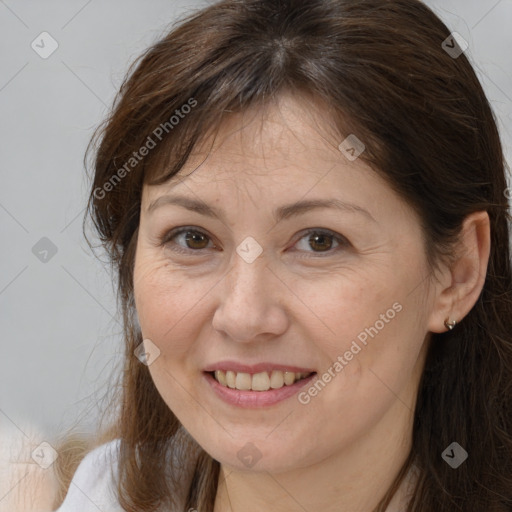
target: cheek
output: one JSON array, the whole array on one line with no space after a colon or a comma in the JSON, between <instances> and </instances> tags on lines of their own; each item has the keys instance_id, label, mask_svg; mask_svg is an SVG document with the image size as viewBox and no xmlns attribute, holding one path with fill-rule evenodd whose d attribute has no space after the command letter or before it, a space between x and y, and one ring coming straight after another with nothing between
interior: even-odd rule
<instances>
[{"instance_id":1,"label":"cheek","mask_svg":"<svg viewBox=\"0 0 512 512\"><path fill-rule=\"evenodd\" d=\"M313 282L309 280L298 281L293 289L294 294L301 299L297 304L295 314L299 324L305 324L315 343L321 342L322 350L333 359L350 349L351 342L358 338L363 347L370 335L364 330L379 321L379 326L382 330L380 315L388 313L386 319L396 317L396 312L393 308L393 303L402 295L396 287L390 287L388 282L374 279L372 273L354 272L346 272L338 274L334 273L327 278L318 279Z\"/></svg>"},{"instance_id":2,"label":"cheek","mask_svg":"<svg viewBox=\"0 0 512 512\"><path fill-rule=\"evenodd\" d=\"M318 344L327 356L325 365L319 374L320 383L311 385L302 392L298 399L310 413L310 417L325 417L327 411L330 419L317 428L315 433L325 438L336 439L342 443L350 441L376 424L398 400L403 406L403 413L413 409L416 379L421 366L420 355L424 340L424 334L419 325L411 321L410 314L412 306L405 295L393 303L396 294L390 293L391 307L381 306L387 302L363 303L373 314L355 318L349 314L341 315L333 319L337 335L331 338L332 342L322 345L323 340L317 338ZM359 309L346 303L349 312ZM378 316L382 313L387 322Z\"/></svg>"},{"instance_id":3,"label":"cheek","mask_svg":"<svg viewBox=\"0 0 512 512\"><path fill-rule=\"evenodd\" d=\"M187 278L179 271L170 267L164 258L151 257L142 253L136 261L134 271L134 290L135 304L144 338L149 338L157 344L165 358L172 348L173 358L190 349L191 340L195 339L193 332L196 322L194 322L201 300L204 295L205 285L198 280Z\"/></svg>"},{"instance_id":4,"label":"cheek","mask_svg":"<svg viewBox=\"0 0 512 512\"><path fill-rule=\"evenodd\" d=\"M410 273L401 275L401 279L397 279L397 272L381 268L375 272L347 273L327 280L318 280L315 287L308 282L298 282L294 290L306 307L300 322L307 330L311 340L323 354L324 366L322 370L341 377L335 379L340 389L363 387L369 390L374 386L384 387L379 377L390 385L399 384L412 373L423 344L425 335L425 305L421 298L424 291L423 287L417 287L411 294L412 283L417 283L417 276L421 276L421 269L410 269Z\"/></svg>"}]
</instances>

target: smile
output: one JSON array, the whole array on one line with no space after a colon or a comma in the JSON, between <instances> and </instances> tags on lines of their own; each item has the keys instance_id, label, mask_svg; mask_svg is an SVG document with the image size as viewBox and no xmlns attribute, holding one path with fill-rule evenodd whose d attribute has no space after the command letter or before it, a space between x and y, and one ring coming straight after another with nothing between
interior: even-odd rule
<instances>
[{"instance_id":1,"label":"smile","mask_svg":"<svg viewBox=\"0 0 512 512\"><path fill-rule=\"evenodd\" d=\"M242 372L237 372L230 370L225 371L221 370L217 370L214 372L210 372L213 378L224 387L245 391L267 391L271 389L279 389L285 386L290 386L297 382L310 376L312 372L307 373L288 371L275 370L270 372L265 371L253 374Z\"/></svg>"}]
</instances>

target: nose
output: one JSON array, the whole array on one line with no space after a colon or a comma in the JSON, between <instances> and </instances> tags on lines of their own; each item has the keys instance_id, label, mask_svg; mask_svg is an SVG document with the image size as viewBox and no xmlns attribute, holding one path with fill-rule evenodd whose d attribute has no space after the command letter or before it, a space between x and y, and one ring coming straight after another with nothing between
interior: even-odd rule
<instances>
[{"instance_id":1,"label":"nose","mask_svg":"<svg viewBox=\"0 0 512 512\"><path fill-rule=\"evenodd\" d=\"M283 284L268 266L264 253L251 263L247 262L236 253L233 258L233 262L219 287L220 300L212 321L212 328L237 342L246 342L263 341L283 334L288 328L289 319L285 308Z\"/></svg>"}]
</instances>

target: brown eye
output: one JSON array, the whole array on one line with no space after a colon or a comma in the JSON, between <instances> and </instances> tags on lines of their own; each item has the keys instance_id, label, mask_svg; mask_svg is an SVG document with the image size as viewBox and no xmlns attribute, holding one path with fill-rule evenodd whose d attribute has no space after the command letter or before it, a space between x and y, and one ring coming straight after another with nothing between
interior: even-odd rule
<instances>
[{"instance_id":1,"label":"brown eye","mask_svg":"<svg viewBox=\"0 0 512 512\"><path fill-rule=\"evenodd\" d=\"M321 233L319 234L313 234L309 236L308 242L311 246L313 248L317 249L322 252L328 250L332 247L333 243L333 236Z\"/></svg>"},{"instance_id":2,"label":"brown eye","mask_svg":"<svg viewBox=\"0 0 512 512\"><path fill-rule=\"evenodd\" d=\"M315 229L311 229L302 236L295 245L297 246L300 252L311 253L326 253L327 256L334 253L339 250L349 246L349 241L342 236L330 231Z\"/></svg>"},{"instance_id":3,"label":"brown eye","mask_svg":"<svg viewBox=\"0 0 512 512\"><path fill-rule=\"evenodd\" d=\"M203 249L207 247L208 241L208 237L204 234L200 232L192 231L186 231L185 241L188 248L195 249ZM205 243L206 240L206 245Z\"/></svg>"},{"instance_id":4,"label":"brown eye","mask_svg":"<svg viewBox=\"0 0 512 512\"><path fill-rule=\"evenodd\" d=\"M163 238L160 244L178 253L185 253L200 252L203 250L208 248L208 245L211 241L208 235L199 230L188 228L181 228L172 231Z\"/></svg>"}]
</instances>

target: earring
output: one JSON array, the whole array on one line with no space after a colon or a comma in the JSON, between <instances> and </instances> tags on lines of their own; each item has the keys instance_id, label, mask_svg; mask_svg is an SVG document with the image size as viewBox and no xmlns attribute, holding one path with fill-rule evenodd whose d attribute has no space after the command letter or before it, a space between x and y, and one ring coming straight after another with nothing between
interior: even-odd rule
<instances>
[{"instance_id":1,"label":"earring","mask_svg":"<svg viewBox=\"0 0 512 512\"><path fill-rule=\"evenodd\" d=\"M444 325L445 325L447 329L452 330L455 326L458 323L455 320L451 321L450 322L448 318L444 321Z\"/></svg>"}]
</instances>

